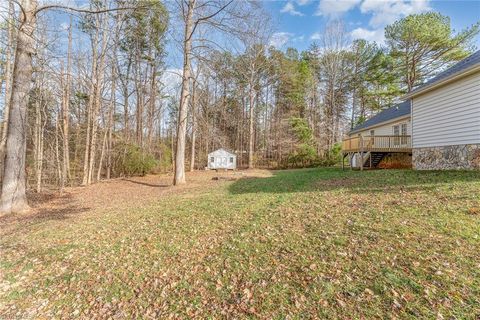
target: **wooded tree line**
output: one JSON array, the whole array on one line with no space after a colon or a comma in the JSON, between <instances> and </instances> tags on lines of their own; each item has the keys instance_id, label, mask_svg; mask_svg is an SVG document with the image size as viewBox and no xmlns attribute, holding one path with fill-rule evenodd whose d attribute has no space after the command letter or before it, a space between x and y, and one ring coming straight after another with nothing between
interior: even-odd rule
<instances>
[{"instance_id":1,"label":"wooded tree line","mask_svg":"<svg viewBox=\"0 0 480 320\"><path fill-rule=\"evenodd\" d=\"M2 162L2 211L9 212L26 207L23 190L27 187L40 192L45 186L62 189L66 186L91 184L99 180L158 171L175 171L174 184L185 183L185 170L203 169L207 163L207 153L223 146L237 153L239 167L263 167L278 168L333 164L337 161L338 143L346 131L374 113L395 103L401 95L453 63L465 57L473 50L472 40L479 32L479 24L457 33L451 29L449 18L433 12L409 16L389 25L385 31L386 43L382 45L360 39L352 42L341 21L332 21L324 30L322 39L303 52L290 48L282 50L270 45L273 27L267 14L259 3L218 0L181 0L165 3L160 0L92 0L81 9L52 5L40 6L36 0L10 1L4 9L7 17L1 27L1 48L0 55L2 98L1 156Z\"/></svg>"}]
</instances>

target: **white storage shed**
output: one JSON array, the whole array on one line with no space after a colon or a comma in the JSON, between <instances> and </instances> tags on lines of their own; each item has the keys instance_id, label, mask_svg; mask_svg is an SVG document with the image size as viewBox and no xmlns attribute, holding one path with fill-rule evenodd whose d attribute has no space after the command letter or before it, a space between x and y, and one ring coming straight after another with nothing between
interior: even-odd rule
<instances>
[{"instance_id":1,"label":"white storage shed","mask_svg":"<svg viewBox=\"0 0 480 320\"><path fill-rule=\"evenodd\" d=\"M217 150L216 150L208 154L208 163L207 168L210 169L226 169L235 170L236 168L236 155L233 153L222 148Z\"/></svg>"}]
</instances>

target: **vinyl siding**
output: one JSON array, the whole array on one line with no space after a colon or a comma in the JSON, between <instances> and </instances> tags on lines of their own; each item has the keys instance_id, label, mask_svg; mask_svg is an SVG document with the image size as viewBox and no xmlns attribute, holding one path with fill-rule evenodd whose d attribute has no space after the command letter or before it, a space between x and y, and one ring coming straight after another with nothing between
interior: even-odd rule
<instances>
[{"instance_id":1,"label":"vinyl siding","mask_svg":"<svg viewBox=\"0 0 480 320\"><path fill-rule=\"evenodd\" d=\"M393 126L402 124L403 123L407 123L407 135L411 135L411 125L410 118L403 118L403 119L395 121L378 126L375 127L371 127L356 133L354 133L350 136L356 136L360 134L363 136L370 136L370 132L371 130L375 130L375 135L379 136L388 135L393 135Z\"/></svg>"},{"instance_id":2,"label":"vinyl siding","mask_svg":"<svg viewBox=\"0 0 480 320\"><path fill-rule=\"evenodd\" d=\"M419 96L412 99L412 114L413 128L412 140L413 148L443 146L463 144L475 144L480 143L480 71L464 78Z\"/></svg>"}]
</instances>

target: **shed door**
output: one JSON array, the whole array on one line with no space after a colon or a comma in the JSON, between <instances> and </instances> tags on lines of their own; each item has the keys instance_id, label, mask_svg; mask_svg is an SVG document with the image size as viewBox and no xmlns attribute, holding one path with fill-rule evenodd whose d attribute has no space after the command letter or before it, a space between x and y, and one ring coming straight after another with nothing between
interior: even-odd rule
<instances>
[{"instance_id":1,"label":"shed door","mask_svg":"<svg viewBox=\"0 0 480 320\"><path fill-rule=\"evenodd\" d=\"M227 157L216 157L216 166L221 168L222 167L226 167L227 165Z\"/></svg>"}]
</instances>

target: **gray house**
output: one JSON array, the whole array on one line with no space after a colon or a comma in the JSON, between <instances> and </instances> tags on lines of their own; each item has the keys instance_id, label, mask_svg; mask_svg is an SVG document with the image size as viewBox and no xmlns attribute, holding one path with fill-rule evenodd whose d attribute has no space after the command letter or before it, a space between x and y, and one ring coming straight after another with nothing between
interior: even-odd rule
<instances>
[{"instance_id":1,"label":"gray house","mask_svg":"<svg viewBox=\"0 0 480 320\"><path fill-rule=\"evenodd\" d=\"M222 148L217 150L216 150L208 154L208 163L207 168L215 170L216 169L226 169L235 170L236 168L236 155L233 153Z\"/></svg>"},{"instance_id":2,"label":"gray house","mask_svg":"<svg viewBox=\"0 0 480 320\"><path fill-rule=\"evenodd\" d=\"M418 169L480 169L480 50L446 70L406 95L404 98L411 101L413 168Z\"/></svg>"},{"instance_id":3,"label":"gray house","mask_svg":"<svg viewBox=\"0 0 480 320\"><path fill-rule=\"evenodd\" d=\"M349 137L344 139L342 151L344 157L348 156L352 167L362 168L367 167L402 167L409 164L415 169L420 170L463 169L480 169L480 50L444 71L418 87L403 97L404 102L381 112L349 132Z\"/></svg>"}]
</instances>

